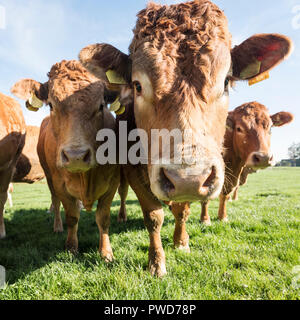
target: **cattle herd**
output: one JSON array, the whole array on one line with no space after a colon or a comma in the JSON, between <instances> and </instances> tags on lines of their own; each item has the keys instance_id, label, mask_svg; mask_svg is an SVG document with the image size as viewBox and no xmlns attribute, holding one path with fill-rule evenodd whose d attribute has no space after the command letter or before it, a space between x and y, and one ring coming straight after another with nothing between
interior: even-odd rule
<instances>
[{"instance_id":1,"label":"cattle herd","mask_svg":"<svg viewBox=\"0 0 300 320\"><path fill-rule=\"evenodd\" d=\"M293 114L282 112L272 115L265 106L257 102L249 102L228 113L229 101L229 88L237 81L248 81L252 84L268 78L270 70L287 58L293 49L292 41L284 35L274 34L256 34L233 48L227 20L223 12L209 0L197 0L169 6L151 3L139 13L128 56L109 44L90 45L79 52L79 61L64 61L54 64L48 74L48 81L43 83L30 79L19 80L11 89L12 94L25 101L28 109L36 111L44 105L49 105L51 115L43 121L40 128L26 127L20 105L10 97L0 94L0 240L6 236L4 221L4 206L12 189L12 182L32 183L46 177L52 198L52 209L54 213L54 232L64 232L60 209L62 203L66 215L67 235L66 248L75 253L78 249L77 232L81 206L90 212L97 201L96 220L100 235L99 252L106 262L113 261L113 253L109 238L110 208L118 187L121 198L119 221L126 221L126 199L130 185L139 200L150 239L149 256L149 269L152 275L161 277L166 274L165 257L160 235L164 219L163 202L169 205L175 218L174 247L189 251L189 237L186 231L185 224L190 213L190 203L196 201L202 202L201 223L211 225L208 209L208 202L220 195L219 217L220 221L228 221L226 204L233 192L246 182L248 174L271 166L274 160L270 151L271 128L285 125L293 121ZM126 121L128 133L136 129L144 130L150 138L152 130L175 130L192 132L192 142L187 149L183 142L173 142L171 154L188 149L183 162L179 164L174 161L142 164L121 163L100 165L96 156L100 142L95 138L100 129L112 129L116 134L118 144L120 123ZM163 146L159 142L150 140L143 148L151 150L157 142L160 157ZM189 159L196 160L192 165ZM118 115L113 117L112 110Z\"/></svg>"}]
</instances>

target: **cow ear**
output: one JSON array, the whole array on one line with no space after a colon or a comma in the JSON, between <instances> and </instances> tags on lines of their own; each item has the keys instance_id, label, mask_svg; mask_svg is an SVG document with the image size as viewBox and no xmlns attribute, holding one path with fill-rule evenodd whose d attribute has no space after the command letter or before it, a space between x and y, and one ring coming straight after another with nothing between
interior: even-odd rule
<instances>
[{"instance_id":1,"label":"cow ear","mask_svg":"<svg viewBox=\"0 0 300 320\"><path fill-rule=\"evenodd\" d=\"M11 89L11 93L20 99L27 101L29 101L33 96L33 95L39 100L44 103L46 103L48 98L48 83L43 84L31 79L23 79L25 80L21 80L15 84L14 85Z\"/></svg>"},{"instance_id":2,"label":"cow ear","mask_svg":"<svg viewBox=\"0 0 300 320\"><path fill-rule=\"evenodd\" d=\"M232 50L233 72L233 77L240 80L250 80L270 71L271 69L275 67L288 57L292 51L293 45L292 41L288 37L277 34L259 34L253 36Z\"/></svg>"},{"instance_id":3,"label":"cow ear","mask_svg":"<svg viewBox=\"0 0 300 320\"><path fill-rule=\"evenodd\" d=\"M108 44L97 44L91 45L81 50L79 57L80 61L86 69L97 77L103 80L108 81L113 84L125 84L131 82L131 62L129 56L123 53L119 50L112 46Z\"/></svg>"},{"instance_id":4,"label":"cow ear","mask_svg":"<svg viewBox=\"0 0 300 320\"><path fill-rule=\"evenodd\" d=\"M29 79L25 79L16 83L11 89L11 93L17 97L21 99L26 101L26 106L28 110L36 112L41 108L43 107L44 103L47 103L48 97L48 82L44 84L38 82L34 80Z\"/></svg>"},{"instance_id":5,"label":"cow ear","mask_svg":"<svg viewBox=\"0 0 300 320\"><path fill-rule=\"evenodd\" d=\"M272 116L271 117L273 124L273 126L278 127L280 127L286 125L290 123L294 120L294 115L288 112L280 112Z\"/></svg>"},{"instance_id":6,"label":"cow ear","mask_svg":"<svg viewBox=\"0 0 300 320\"><path fill-rule=\"evenodd\" d=\"M232 112L229 112L226 123L226 129L231 132L234 130L234 125L235 127L234 123L233 114Z\"/></svg>"}]
</instances>

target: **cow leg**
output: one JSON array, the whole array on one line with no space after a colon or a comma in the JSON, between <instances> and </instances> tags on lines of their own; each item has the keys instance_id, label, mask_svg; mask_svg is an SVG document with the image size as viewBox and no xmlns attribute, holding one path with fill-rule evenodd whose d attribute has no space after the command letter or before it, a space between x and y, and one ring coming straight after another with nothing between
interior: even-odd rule
<instances>
[{"instance_id":1,"label":"cow leg","mask_svg":"<svg viewBox=\"0 0 300 320\"><path fill-rule=\"evenodd\" d=\"M6 237L6 233L4 219L4 207L7 200L8 195L9 185L11 181L14 170L14 166L13 169L8 169L4 172L0 173L0 222L0 239L4 239Z\"/></svg>"},{"instance_id":2,"label":"cow leg","mask_svg":"<svg viewBox=\"0 0 300 320\"><path fill-rule=\"evenodd\" d=\"M13 203L12 196L11 192L8 191L7 196L8 198L8 202L11 209L13 207Z\"/></svg>"},{"instance_id":3,"label":"cow leg","mask_svg":"<svg viewBox=\"0 0 300 320\"><path fill-rule=\"evenodd\" d=\"M227 211L226 207L227 203L230 198L230 195L226 195L222 194L220 195L219 210L218 217L219 215L219 220L223 222L228 222Z\"/></svg>"},{"instance_id":4,"label":"cow leg","mask_svg":"<svg viewBox=\"0 0 300 320\"><path fill-rule=\"evenodd\" d=\"M78 238L77 234L78 228L78 224L80 216L79 201L74 198L68 198L70 199L66 199L62 200L63 205L65 210L66 218L66 222L68 230L68 233L66 243L66 249L71 252L73 253L77 253L78 249Z\"/></svg>"},{"instance_id":5,"label":"cow leg","mask_svg":"<svg viewBox=\"0 0 300 320\"><path fill-rule=\"evenodd\" d=\"M118 221L119 223L126 222L127 220L126 204L126 200L128 195L129 185L127 180L123 171L123 169L121 169L121 174L120 185L118 190L121 200L121 204L119 213L118 217Z\"/></svg>"},{"instance_id":6,"label":"cow leg","mask_svg":"<svg viewBox=\"0 0 300 320\"><path fill-rule=\"evenodd\" d=\"M52 203L51 207L52 211L54 214L54 232L57 233L62 233L64 230L61 216L60 209L60 200L54 195L52 195Z\"/></svg>"},{"instance_id":7,"label":"cow leg","mask_svg":"<svg viewBox=\"0 0 300 320\"><path fill-rule=\"evenodd\" d=\"M117 190L117 183L115 187L111 187L109 192L103 196L99 199L98 204L96 215L96 220L98 227L100 236L99 245L99 251L103 259L108 263L114 260L113 252L111 246L109 237L110 217L111 205Z\"/></svg>"},{"instance_id":8,"label":"cow leg","mask_svg":"<svg viewBox=\"0 0 300 320\"><path fill-rule=\"evenodd\" d=\"M232 199L233 201L237 201L238 199L238 193L239 189L240 188L236 187L233 194Z\"/></svg>"},{"instance_id":9,"label":"cow leg","mask_svg":"<svg viewBox=\"0 0 300 320\"><path fill-rule=\"evenodd\" d=\"M6 236L5 226L4 219L4 207L7 200L7 192L0 192L0 239L4 239Z\"/></svg>"},{"instance_id":10,"label":"cow leg","mask_svg":"<svg viewBox=\"0 0 300 320\"><path fill-rule=\"evenodd\" d=\"M202 202L201 220L202 221L200 222L206 226L211 226L211 221L208 210L209 205L209 201L205 201L207 202Z\"/></svg>"},{"instance_id":11,"label":"cow leg","mask_svg":"<svg viewBox=\"0 0 300 320\"><path fill-rule=\"evenodd\" d=\"M175 218L175 228L173 240L174 240L174 247L177 249L190 253L189 240L189 236L187 232L186 231L186 221L187 221L191 211L190 210L190 204L188 203L176 203L172 204L172 212Z\"/></svg>"},{"instance_id":12,"label":"cow leg","mask_svg":"<svg viewBox=\"0 0 300 320\"><path fill-rule=\"evenodd\" d=\"M144 217L144 222L149 234L150 241L149 252L149 270L152 276L162 277L167 274L165 260L165 255L162 244L160 234L161 230L164 220L164 214L161 203L155 198L151 191L149 184L147 173L143 171L142 167L137 168L129 167L126 171L126 176L129 183L132 188L136 194L138 198L143 211Z\"/></svg>"}]
</instances>

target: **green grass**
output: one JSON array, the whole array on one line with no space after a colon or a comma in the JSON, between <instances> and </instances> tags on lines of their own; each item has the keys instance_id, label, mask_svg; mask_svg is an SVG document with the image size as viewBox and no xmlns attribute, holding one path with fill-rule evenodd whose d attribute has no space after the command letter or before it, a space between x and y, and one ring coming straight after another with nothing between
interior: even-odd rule
<instances>
[{"instance_id":1,"label":"green grass","mask_svg":"<svg viewBox=\"0 0 300 320\"><path fill-rule=\"evenodd\" d=\"M292 268L300 264L300 169L277 168L263 171L250 177L248 184L240 190L240 201L229 204L230 223L227 225L217 222L217 200L211 204L212 228L199 225L200 204L193 204L192 213L187 226L190 237L191 255L173 250L172 238L174 227L174 220L170 211L165 207L165 221L162 232L162 237L167 259L168 275L162 280L151 277L147 271L148 234L144 227L142 215L139 205L131 191L128 201L128 224L117 224L117 215L119 207L119 197L115 199L112 209L111 241L116 260L113 264L106 265L97 253L99 237L94 215L82 212L79 228L79 254L75 257L63 250L66 234L56 235L52 232L53 216L46 212L50 202L50 196L45 182L29 185L16 184L14 196L15 208L7 210L5 217L8 237L0 243L0 262L7 270L7 287L0 291L0 299L177 299L300 299L300 290L292 287Z\"/></svg>"}]
</instances>

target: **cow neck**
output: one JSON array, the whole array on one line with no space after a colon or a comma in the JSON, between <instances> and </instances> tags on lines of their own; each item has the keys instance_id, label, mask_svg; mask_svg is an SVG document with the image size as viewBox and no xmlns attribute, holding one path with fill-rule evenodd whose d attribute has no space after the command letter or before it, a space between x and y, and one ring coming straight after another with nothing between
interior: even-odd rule
<instances>
[{"instance_id":1,"label":"cow neck","mask_svg":"<svg viewBox=\"0 0 300 320\"><path fill-rule=\"evenodd\" d=\"M228 130L227 130L225 135L224 146L224 147L226 151L224 156L224 160L226 167L225 172L227 183L227 190L229 190L237 185L244 167L243 161L235 151L233 140L233 132Z\"/></svg>"}]
</instances>

